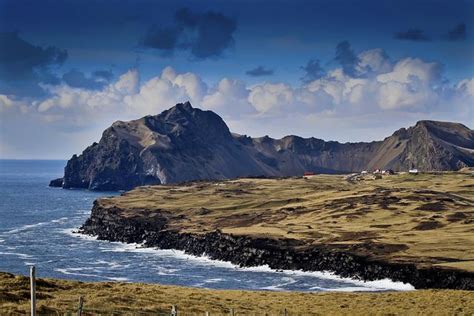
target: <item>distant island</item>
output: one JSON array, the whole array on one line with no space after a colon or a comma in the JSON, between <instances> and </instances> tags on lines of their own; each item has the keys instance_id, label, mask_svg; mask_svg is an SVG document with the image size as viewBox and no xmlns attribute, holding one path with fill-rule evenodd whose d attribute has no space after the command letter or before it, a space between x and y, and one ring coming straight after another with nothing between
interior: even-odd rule
<instances>
[{"instance_id":1,"label":"distant island","mask_svg":"<svg viewBox=\"0 0 474 316\"><path fill-rule=\"evenodd\" d=\"M456 170L474 165L474 131L459 123L428 121L420 121L413 127L400 129L382 141L346 143L294 136L287 136L281 139L274 139L267 136L256 138L231 133L222 118L212 111L203 111L186 102L175 106L155 116L146 116L140 119L126 122L118 121L104 131L101 139L84 150L81 155L72 157L65 168L64 177L51 181L50 186L69 188L83 188L93 190L127 190L141 185L154 184L172 184L198 180L220 180L240 177L257 176L273 177L302 175L306 172L329 174L347 173L365 170L386 169L397 171L406 171L411 168L426 171L439 171Z\"/></svg>"}]
</instances>

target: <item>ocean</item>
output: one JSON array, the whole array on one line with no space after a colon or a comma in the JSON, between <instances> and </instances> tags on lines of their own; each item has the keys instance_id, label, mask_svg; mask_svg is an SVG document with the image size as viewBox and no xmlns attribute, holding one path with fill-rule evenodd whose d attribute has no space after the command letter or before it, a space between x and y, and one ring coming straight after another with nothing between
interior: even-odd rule
<instances>
[{"instance_id":1,"label":"ocean","mask_svg":"<svg viewBox=\"0 0 474 316\"><path fill-rule=\"evenodd\" d=\"M75 232L88 217L94 200L101 197L116 195L118 192L92 192L85 190L69 190L48 187L49 181L62 176L66 161L26 160L0 160L0 271L28 275L29 265L36 265L38 277L48 277L88 281L117 281L155 283L217 289L267 290L282 291L366 291L413 290L412 285L386 280L367 282L339 277L327 272L278 271L272 270L265 266L248 268L241 268L229 263L191 256L179 251L144 248L139 245L102 241Z\"/></svg>"}]
</instances>

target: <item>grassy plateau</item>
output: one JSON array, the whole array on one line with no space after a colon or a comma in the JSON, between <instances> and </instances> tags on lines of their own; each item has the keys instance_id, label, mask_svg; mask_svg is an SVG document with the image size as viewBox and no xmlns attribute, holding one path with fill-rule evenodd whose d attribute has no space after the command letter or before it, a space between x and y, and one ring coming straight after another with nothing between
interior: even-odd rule
<instances>
[{"instance_id":1,"label":"grassy plateau","mask_svg":"<svg viewBox=\"0 0 474 316\"><path fill-rule=\"evenodd\" d=\"M97 203L104 211L112 207L123 217L147 219L159 214L167 219L166 229L181 232L204 234L218 229L228 234L279 239L296 239L304 242L305 247L323 245L383 261L412 263L420 267L438 266L474 272L474 175L471 169L460 172L384 175L380 180L370 175L343 176L319 175L308 178L262 179L242 179L213 182L197 182L180 185L143 186L125 193L121 196L100 199ZM39 279L38 284L38 310L43 314L75 313L80 296L84 297L85 314L139 314L168 315L172 305L177 305L181 315L203 315L207 310L212 315L229 315L231 307L236 315L283 315L286 308L289 315L474 315L474 292L455 290L425 290L402 292L364 293L320 293L214 290L158 285L113 282L97 283L47 279ZM29 283L26 277L0 273L0 314L28 313Z\"/></svg>"},{"instance_id":2,"label":"grassy plateau","mask_svg":"<svg viewBox=\"0 0 474 316\"><path fill-rule=\"evenodd\" d=\"M167 229L182 232L201 234L219 229L224 233L254 237L279 238L303 240L306 246L323 245L383 261L413 263L420 267L441 266L470 271L474 271L474 174L469 170L462 172L429 173L414 175L406 174L388 175L376 180L371 175L350 177L327 175L314 176L308 179L298 178L274 179L242 179L217 182L199 182L176 186L146 186L137 188L118 197L104 198L97 201L102 208L119 208L120 216L127 217L151 218L158 212L168 219Z\"/></svg>"}]
</instances>

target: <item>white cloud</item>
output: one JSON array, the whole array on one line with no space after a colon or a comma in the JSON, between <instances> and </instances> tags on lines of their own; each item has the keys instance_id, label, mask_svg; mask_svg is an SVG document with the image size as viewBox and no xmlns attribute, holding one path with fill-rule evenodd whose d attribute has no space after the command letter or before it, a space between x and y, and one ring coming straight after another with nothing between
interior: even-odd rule
<instances>
[{"instance_id":1,"label":"white cloud","mask_svg":"<svg viewBox=\"0 0 474 316\"><path fill-rule=\"evenodd\" d=\"M394 66L392 71L384 74L380 74L377 78L378 81L384 83L393 81L403 83L410 83L414 78L418 78L420 80L425 83L436 83L441 77L441 67L438 63L432 62L425 62L418 58L406 58L399 61Z\"/></svg>"},{"instance_id":2,"label":"white cloud","mask_svg":"<svg viewBox=\"0 0 474 316\"><path fill-rule=\"evenodd\" d=\"M129 111L138 115L142 115L157 114L175 104L181 102L190 101L195 104L199 104L202 99L208 90L207 86L200 77L192 73L177 74L175 70L170 67L166 67L162 72L161 76L154 77L144 83L136 94L129 95L124 100Z\"/></svg>"},{"instance_id":3,"label":"white cloud","mask_svg":"<svg viewBox=\"0 0 474 316\"><path fill-rule=\"evenodd\" d=\"M255 108L249 103L248 98L250 91L243 81L233 79L225 78L220 80L217 86L213 90L209 91L209 94L204 97L201 103L203 107L217 112L226 117L237 117L244 115L255 113Z\"/></svg>"},{"instance_id":4,"label":"white cloud","mask_svg":"<svg viewBox=\"0 0 474 316\"><path fill-rule=\"evenodd\" d=\"M293 89L289 85L282 83L273 84L271 83L263 83L255 86L251 88L251 91L248 97L249 102L255 107L257 111L263 114L274 113L280 113L286 108L290 109L293 104L294 100L294 96Z\"/></svg>"},{"instance_id":5,"label":"white cloud","mask_svg":"<svg viewBox=\"0 0 474 316\"><path fill-rule=\"evenodd\" d=\"M474 97L474 78L470 78L472 79L465 79L460 81L456 86L456 88L457 92L463 94L467 96Z\"/></svg>"},{"instance_id":6,"label":"white cloud","mask_svg":"<svg viewBox=\"0 0 474 316\"><path fill-rule=\"evenodd\" d=\"M82 149L84 144L96 140L100 135L100 131L116 120L134 119L146 115L155 115L179 102L191 101L192 105L215 111L224 117L237 132L251 134L272 134L278 136L294 133L309 136L328 135L328 131L321 129L336 125L353 124L349 134L340 133L340 140L362 140L355 138L369 130L374 118L386 113L395 118L390 127L406 125L407 120L438 118L445 120L459 120L472 125L472 105L474 101L474 78L468 78L451 85L443 78L439 64L415 58L407 58L392 62L380 48L359 53L359 64L355 66L359 75L356 79L347 75L339 67L328 71L326 76L300 86L279 82L264 82L249 86L243 81L231 78L223 78L215 86L209 87L199 75L194 73L179 73L170 67L164 68L161 74L146 81L141 81L139 71L134 69L127 71L115 81L98 90L89 90L71 87L65 84L57 86L42 86L51 95L44 100L36 100L0 95L0 111L4 134L0 146L13 152L16 147L14 143L23 122L30 122L30 129L35 132L48 130L47 137L69 139ZM38 143L30 146L40 148Z\"/></svg>"},{"instance_id":7,"label":"white cloud","mask_svg":"<svg viewBox=\"0 0 474 316\"><path fill-rule=\"evenodd\" d=\"M383 73L390 72L392 68L392 64L390 60L386 54L383 49L378 48L369 50L363 52L358 55L359 63L356 67L357 71L363 74L372 73L379 74Z\"/></svg>"}]
</instances>

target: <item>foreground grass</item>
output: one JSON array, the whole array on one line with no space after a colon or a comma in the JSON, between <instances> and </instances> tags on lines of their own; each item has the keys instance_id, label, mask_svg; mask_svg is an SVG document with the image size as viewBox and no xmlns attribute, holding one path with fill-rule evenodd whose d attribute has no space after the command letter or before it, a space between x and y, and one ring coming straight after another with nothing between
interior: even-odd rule
<instances>
[{"instance_id":1,"label":"foreground grass","mask_svg":"<svg viewBox=\"0 0 474 316\"><path fill-rule=\"evenodd\" d=\"M118 197L100 199L99 204L104 208L119 207L121 216L152 218L156 212L167 218L167 229L200 234L220 229L224 233L257 237L294 239L303 240L308 247L322 245L385 261L414 263L419 266L439 266L474 271L474 176L471 170L460 172L428 173L416 175L404 174L385 176L381 179L362 178L355 181L348 181L342 176L321 175L306 179L299 178L277 179L242 179L217 182L201 182L178 186L147 186L138 188Z\"/></svg>"},{"instance_id":2,"label":"foreground grass","mask_svg":"<svg viewBox=\"0 0 474 316\"><path fill-rule=\"evenodd\" d=\"M407 292L365 293L315 293L220 290L213 290L146 284L103 282L84 282L49 279L39 279L37 283L38 297L37 305L39 314L57 314L74 313L77 309L80 295L84 297L84 314L103 314L164 315L169 312L172 304L177 306L181 315L203 315L206 310L212 315L228 315L232 307L236 315L282 315L285 308L289 315L336 315L340 314L353 315L385 315L389 314L424 315L472 315L474 311L474 292L450 290L427 290ZM0 314L25 314L29 312L29 278L0 272Z\"/></svg>"}]
</instances>

